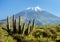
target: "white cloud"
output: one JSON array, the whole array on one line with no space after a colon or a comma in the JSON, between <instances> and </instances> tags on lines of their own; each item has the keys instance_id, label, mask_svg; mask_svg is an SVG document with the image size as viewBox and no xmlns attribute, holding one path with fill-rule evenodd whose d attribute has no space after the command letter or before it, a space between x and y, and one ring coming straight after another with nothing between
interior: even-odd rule
<instances>
[{"instance_id":1,"label":"white cloud","mask_svg":"<svg viewBox=\"0 0 60 42\"><path fill-rule=\"evenodd\" d=\"M31 7L27 8L27 10L31 9L29 8Z\"/></svg>"},{"instance_id":2,"label":"white cloud","mask_svg":"<svg viewBox=\"0 0 60 42\"><path fill-rule=\"evenodd\" d=\"M28 9L27 7L27 10L32 9L33 11L33 7L29 7Z\"/></svg>"}]
</instances>

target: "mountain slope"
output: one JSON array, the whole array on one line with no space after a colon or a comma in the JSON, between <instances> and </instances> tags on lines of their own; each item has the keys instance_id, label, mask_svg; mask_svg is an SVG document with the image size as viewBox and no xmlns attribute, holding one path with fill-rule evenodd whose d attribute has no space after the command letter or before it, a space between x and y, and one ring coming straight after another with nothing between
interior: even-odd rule
<instances>
[{"instance_id":1,"label":"mountain slope","mask_svg":"<svg viewBox=\"0 0 60 42\"><path fill-rule=\"evenodd\" d=\"M27 9L16 14L15 17L17 20L18 22L18 17L21 16L22 16L23 20L23 22L27 22L27 21L35 19L36 21L37 26L38 25L42 25L53 24L59 24L60 22L60 17L58 17L46 11L41 9L42 8L36 7L29 7L31 8L27 8Z\"/></svg>"}]
</instances>

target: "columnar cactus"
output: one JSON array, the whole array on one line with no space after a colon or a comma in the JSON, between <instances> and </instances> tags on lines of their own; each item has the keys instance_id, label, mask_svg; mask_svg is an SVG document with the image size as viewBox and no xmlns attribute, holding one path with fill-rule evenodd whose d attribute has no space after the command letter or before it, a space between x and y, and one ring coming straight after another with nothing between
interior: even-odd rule
<instances>
[{"instance_id":1,"label":"columnar cactus","mask_svg":"<svg viewBox=\"0 0 60 42\"><path fill-rule=\"evenodd\" d=\"M35 28L35 19L33 19L32 30Z\"/></svg>"},{"instance_id":2,"label":"columnar cactus","mask_svg":"<svg viewBox=\"0 0 60 42\"><path fill-rule=\"evenodd\" d=\"M31 34L32 31L35 27L35 19L33 19L33 22L29 21L28 26L26 29L26 24L24 23L22 28L22 18L23 17L19 16L19 24L18 33L21 34L21 33L29 35L27 34ZM12 19L13 23L13 33L16 33L17 31L16 24L16 20L14 16L14 14ZM7 17L7 28L9 33L11 31L9 30L10 28L10 19L11 18Z\"/></svg>"},{"instance_id":3,"label":"columnar cactus","mask_svg":"<svg viewBox=\"0 0 60 42\"><path fill-rule=\"evenodd\" d=\"M16 33L16 20L13 14L13 20L12 18L13 24L13 33Z\"/></svg>"},{"instance_id":4,"label":"columnar cactus","mask_svg":"<svg viewBox=\"0 0 60 42\"><path fill-rule=\"evenodd\" d=\"M25 30L25 35L29 35L31 28L31 21L29 21L27 29L25 26L26 29Z\"/></svg>"},{"instance_id":5,"label":"columnar cactus","mask_svg":"<svg viewBox=\"0 0 60 42\"><path fill-rule=\"evenodd\" d=\"M22 30L23 34L25 33L26 28L26 24L24 22Z\"/></svg>"},{"instance_id":6,"label":"columnar cactus","mask_svg":"<svg viewBox=\"0 0 60 42\"><path fill-rule=\"evenodd\" d=\"M14 25L15 29L14 27L15 34L17 32L16 25L16 18L15 21L15 25L14 23L15 27Z\"/></svg>"},{"instance_id":7,"label":"columnar cactus","mask_svg":"<svg viewBox=\"0 0 60 42\"><path fill-rule=\"evenodd\" d=\"M13 24L13 28L14 30L15 19L13 14L13 20L12 18Z\"/></svg>"},{"instance_id":8,"label":"columnar cactus","mask_svg":"<svg viewBox=\"0 0 60 42\"><path fill-rule=\"evenodd\" d=\"M22 28L21 24L22 22L22 18L23 17L19 16L19 32L18 30L19 35L22 31L21 32Z\"/></svg>"},{"instance_id":9,"label":"columnar cactus","mask_svg":"<svg viewBox=\"0 0 60 42\"><path fill-rule=\"evenodd\" d=\"M35 19L33 19L33 28L35 26L34 21L35 23Z\"/></svg>"},{"instance_id":10,"label":"columnar cactus","mask_svg":"<svg viewBox=\"0 0 60 42\"><path fill-rule=\"evenodd\" d=\"M31 21L29 21L28 26L28 35L30 33L31 29Z\"/></svg>"},{"instance_id":11,"label":"columnar cactus","mask_svg":"<svg viewBox=\"0 0 60 42\"><path fill-rule=\"evenodd\" d=\"M33 19L31 28L30 29L31 32L30 33L31 35L32 33L35 28L35 19Z\"/></svg>"},{"instance_id":12,"label":"columnar cactus","mask_svg":"<svg viewBox=\"0 0 60 42\"><path fill-rule=\"evenodd\" d=\"M9 31L10 27L10 19L11 18L7 17L7 30L9 33L10 29Z\"/></svg>"}]
</instances>

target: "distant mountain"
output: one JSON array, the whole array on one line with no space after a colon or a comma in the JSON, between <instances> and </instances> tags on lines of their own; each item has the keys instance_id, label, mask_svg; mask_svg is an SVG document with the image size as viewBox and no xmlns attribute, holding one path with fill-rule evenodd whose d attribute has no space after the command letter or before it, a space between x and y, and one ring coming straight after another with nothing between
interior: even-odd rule
<instances>
[{"instance_id":1,"label":"distant mountain","mask_svg":"<svg viewBox=\"0 0 60 42\"><path fill-rule=\"evenodd\" d=\"M31 20L35 19L36 21L37 26L38 25L42 25L53 24L59 24L60 22L60 17L58 17L44 10L39 7L31 7L27 8L27 9L20 12L15 15L15 17L17 20L18 22L18 17L21 16L22 16L23 20L23 22L29 22L27 21ZM2 22L7 20L5 19L0 21L2 21Z\"/></svg>"}]
</instances>

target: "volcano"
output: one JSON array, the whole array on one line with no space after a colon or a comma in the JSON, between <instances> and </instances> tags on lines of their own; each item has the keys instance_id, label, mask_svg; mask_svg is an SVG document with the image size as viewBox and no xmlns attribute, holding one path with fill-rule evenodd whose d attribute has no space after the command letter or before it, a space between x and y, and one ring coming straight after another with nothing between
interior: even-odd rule
<instances>
[{"instance_id":1,"label":"volcano","mask_svg":"<svg viewBox=\"0 0 60 42\"><path fill-rule=\"evenodd\" d=\"M60 17L56 16L51 13L46 11L47 10L44 10L39 7L30 7L20 12L15 15L14 15L18 22L18 20L19 16L23 16L22 17L23 22L27 22L26 23L30 20L33 21L31 20L35 19L35 23L38 25L42 25L55 24L59 24L60 22ZM1 22L3 22L7 20L5 19L3 20L0 21Z\"/></svg>"}]
</instances>

